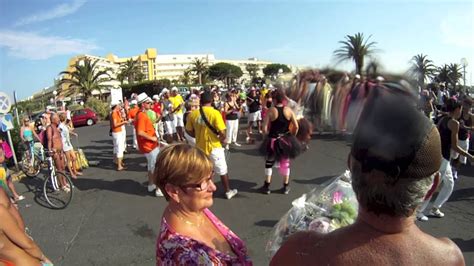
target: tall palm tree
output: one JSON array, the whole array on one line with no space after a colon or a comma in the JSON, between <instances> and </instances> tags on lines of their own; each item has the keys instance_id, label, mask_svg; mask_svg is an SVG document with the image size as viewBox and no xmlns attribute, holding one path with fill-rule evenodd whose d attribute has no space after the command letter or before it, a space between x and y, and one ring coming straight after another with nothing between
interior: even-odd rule
<instances>
[{"instance_id":1,"label":"tall palm tree","mask_svg":"<svg viewBox=\"0 0 474 266\"><path fill-rule=\"evenodd\" d=\"M121 79L122 79L121 83L125 77L130 85L136 81L139 81L140 77L144 74L142 74L138 60L137 60L130 59L126 61L126 63L121 65L120 78Z\"/></svg>"},{"instance_id":2,"label":"tall palm tree","mask_svg":"<svg viewBox=\"0 0 474 266\"><path fill-rule=\"evenodd\" d=\"M458 82L462 77L462 72L461 67L459 64L453 63L448 66L449 72L448 76L449 76L450 83L451 83L454 89L456 89L456 86Z\"/></svg>"},{"instance_id":3,"label":"tall palm tree","mask_svg":"<svg viewBox=\"0 0 474 266\"><path fill-rule=\"evenodd\" d=\"M196 73L197 77L198 75L198 79L200 86L202 83L202 78L203 74L207 71L208 68L206 63L204 61L197 58L193 61L191 70Z\"/></svg>"},{"instance_id":4,"label":"tall palm tree","mask_svg":"<svg viewBox=\"0 0 474 266\"><path fill-rule=\"evenodd\" d=\"M378 50L374 49L376 42L369 42L371 35L365 40L363 33L357 33L353 36L349 35L345 36L345 40L338 42L343 45L338 49L334 51L334 56L338 59L338 63L348 60L354 61L356 66L356 73L361 74L364 63L364 58L373 54Z\"/></svg>"},{"instance_id":5,"label":"tall palm tree","mask_svg":"<svg viewBox=\"0 0 474 266\"><path fill-rule=\"evenodd\" d=\"M412 64L409 71L412 76L416 79L418 84L421 88L425 88L425 81L432 77L435 73L436 72L436 68L432 60L427 59L427 55L419 54L414 56L411 60L411 64Z\"/></svg>"},{"instance_id":6,"label":"tall palm tree","mask_svg":"<svg viewBox=\"0 0 474 266\"><path fill-rule=\"evenodd\" d=\"M97 66L98 60L91 60L87 58L76 63L73 71L63 71L59 73L62 77L58 84L60 86L64 84L69 84L68 87L74 91L74 94L78 92L78 91L82 93L84 102L86 102L88 98L91 94L93 90L99 90L105 87L102 83L110 80L110 76L108 73L109 69L100 70Z\"/></svg>"}]
</instances>

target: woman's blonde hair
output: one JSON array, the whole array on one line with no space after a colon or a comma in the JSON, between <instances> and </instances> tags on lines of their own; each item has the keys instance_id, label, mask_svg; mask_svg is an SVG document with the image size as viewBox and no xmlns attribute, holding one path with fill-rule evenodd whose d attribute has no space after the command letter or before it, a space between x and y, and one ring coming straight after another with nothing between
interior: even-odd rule
<instances>
[{"instance_id":1,"label":"woman's blonde hair","mask_svg":"<svg viewBox=\"0 0 474 266\"><path fill-rule=\"evenodd\" d=\"M62 122L66 121L67 117L66 113L60 113L59 116L60 121Z\"/></svg>"},{"instance_id":2,"label":"woman's blonde hair","mask_svg":"<svg viewBox=\"0 0 474 266\"><path fill-rule=\"evenodd\" d=\"M178 186L198 183L212 172L213 164L207 155L201 150L188 144L177 144L168 146L161 150L157 158L154 174L153 176L159 187L163 193L167 201L168 201L170 197L165 190L165 185L169 183Z\"/></svg>"}]
</instances>

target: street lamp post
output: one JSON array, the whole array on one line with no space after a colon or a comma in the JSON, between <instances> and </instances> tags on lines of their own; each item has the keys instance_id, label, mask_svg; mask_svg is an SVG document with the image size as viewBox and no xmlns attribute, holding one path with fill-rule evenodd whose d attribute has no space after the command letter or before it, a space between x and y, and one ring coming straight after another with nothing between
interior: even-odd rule
<instances>
[{"instance_id":1,"label":"street lamp post","mask_svg":"<svg viewBox=\"0 0 474 266\"><path fill-rule=\"evenodd\" d=\"M464 87L466 90L466 68L468 64L467 60L466 58L462 58L461 60L461 64L463 67L463 79Z\"/></svg>"},{"instance_id":2,"label":"street lamp post","mask_svg":"<svg viewBox=\"0 0 474 266\"><path fill-rule=\"evenodd\" d=\"M57 98L57 91L55 90L53 91L54 99L54 107L57 108L57 100L56 102Z\"/></svg>"}]
</instances>

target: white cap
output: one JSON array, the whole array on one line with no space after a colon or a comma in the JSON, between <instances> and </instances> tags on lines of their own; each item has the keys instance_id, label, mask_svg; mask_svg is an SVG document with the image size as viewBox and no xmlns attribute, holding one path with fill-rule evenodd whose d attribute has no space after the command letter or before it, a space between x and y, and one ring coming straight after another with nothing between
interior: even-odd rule
<instances>
[{"instance_id":1,"label":"white cap","mask_svg":"<svg viewBox=\"0 0 474 266\"><path fill-rule=\"evenodd\" d=\"M377 81L381 82L385 80L382 76L378 76L376 79Z\"/></svg>"},{"instance_id":2,"label":"white cap","mask_svg":"<svg viewBox=\"0 0 474 266\"><path fill-rule=\"evenodd\" d=\"M110 107L113 107L120 104L120 102L118 101L112 101L110 105Z\"/></svg>"},{"instance_id":3,"label":"white cap","mask_svg":"<svg viewBox=\"0 0 474 266\"><path fill-rule=\"evenodd\" d=\"M174 86L174 87L171 88L171 91L176 91L177 93L178 89L178 88Z\"/></svg>"},{"instance_id":4,"label":"white cap","mask_svg":"<svg viewBox=\"0 0 474 266\"><path fill-rule=\"evenodd\" d=\"M137 100L134 99L130 101L130 104L133 105L137 105Z\"/></svg>"},{"instance_id":5,"label":"white cap","mask_svg":"<svg viewBox=\"0 0 474 266\"><path fill-rule=\"evenodd\" d=\"M159 95L156 94L152 96L152 99L157 100L160 98Z\"/></svg>"},{"instance_id":6,"label":"white cap","mask_svg":"<svg viewBox=\"0 0 474 266\"><path fill-rule=\"evenodd\" d=\"M169 93L169 90L167 88L163 88L163 90L161 92L162 95L166 93Z\"/></svg>"},{"instance_id":7,"label":"white cap","mask_svg":"<svg viewBox=\"0 0 474 266\"><path fill-rule=\"evenodd\" d=\"M270 83L269 88L273 88L273 85L271 84ZM265 85L264 84L264 86L265 86Z\"/></svg>"},{"instance_id":8,"label":"white cap","mask_svg":"<svg viewBox=\"0 0 474 266\"><path fill-rule=\"evenodd\" d=\"M355 77L357 79L361 79L361 76L358 74L356 74Z\"/></svg>"}]
</instances>

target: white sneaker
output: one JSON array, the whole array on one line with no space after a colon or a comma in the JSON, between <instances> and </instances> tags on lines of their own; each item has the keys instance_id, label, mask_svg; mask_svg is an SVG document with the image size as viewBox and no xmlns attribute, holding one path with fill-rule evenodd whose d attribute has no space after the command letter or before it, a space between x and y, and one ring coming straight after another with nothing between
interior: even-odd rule
<instances>
[{"instance_id":1,"label":"white sneaker","mask_svg":"<svg viewBox=\"0 0 474 266\"><path fill-rule=\"evenodd\" d=\"M158 197L163 197L164 196L160 188L157 188L155 191L155 196Z\"/></svg>"},{"instance_id":2,"label":"white sneaker","mask_svg":"<svg viewBox=\"0 0 474 266\"><path fill-rule=\"evenodd\" d=\"M226 150L229 150L229 144L226 144L225 147Z\"/></svg>"},{"instance_id":3,"label":"white sneaker","mask_svg":"<svg viewBox=\"0 0 474 266\"><path fill-rule=\"evenodd\" d=\"M425 222L429 220L429 218L425 215L422 213L421 213L417 215L417 219L420 221L421 221Z\"/></svg>"},{"instance_id":4,"label":"white sneaker","mask_svg":"<svg viewBox=\"0 0 474 266\"><path fill-rule=\"evenodd\" d=\"M232 143L237 147L240 147L242 145L236 142Z\"/></svg>"},{"instance_id":5,"label":"white sneaker","mask_svg":"<svg viewBox=\"0 0 474 266\"><path fill-rule=\"evenodd\" d=\"M236 195L237 195L238 191L237 189L232 189L228 191L225 194L227 199L230 199Z\"/></svg>"},{"instance_id":6,"label":"white sneaker","mask_svg":"<svg viewBox=\"0 0 474 266\"><path fill-rule=\"evenodd\" d=\"M150 184L152 185L148 185L148 192L152 192L157 188L155 184Z\"/></svg>"},{"instance_id":7,"label":"white sneaker","mask_svg":"<svg viewBox=\"0 0 474 266\"><path fill-rule=\"evenodd\" d=\"M432 208L432 209L429 214L432 216L439 218L443 218L444 217L444 213L442 212L437 208Z\"/></svg>"}]
</instances>

